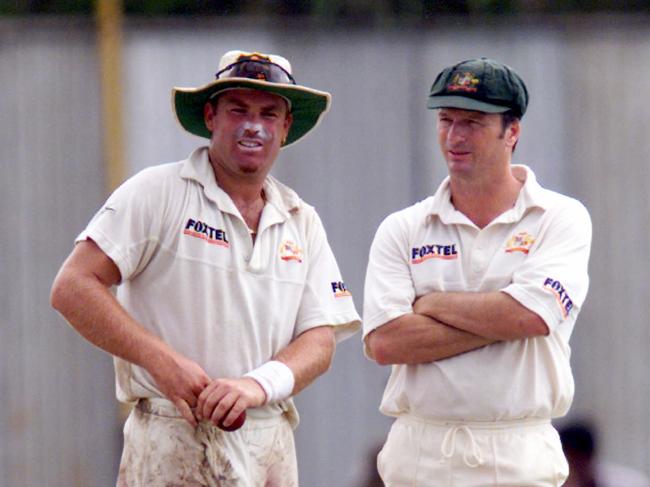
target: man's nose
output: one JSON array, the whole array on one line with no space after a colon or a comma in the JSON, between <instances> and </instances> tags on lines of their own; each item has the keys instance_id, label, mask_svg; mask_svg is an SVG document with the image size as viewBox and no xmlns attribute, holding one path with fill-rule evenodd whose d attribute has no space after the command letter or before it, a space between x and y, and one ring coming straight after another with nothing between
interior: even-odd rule
<instances>
[{"instance_id":1,"label":"man's nose","mask_svg":"<svg viewBox=\"0 0 650 487\"><path fill-rule=\"evenodd\" d=\"M452 123L448 129L447 138L450 142L454 142L463 141L466 139L466 131L460 124Z\"/></svg>"},{"instance_id":2,"label":"man's nose","mask_svg":"<svg viewBox=\"0 0 650 487\"><path fill-rule=\"evenodd\" d=\"M256 135L260 132L262 128L260 124L254 121L246 121L244 124L243 128L246 135L252 136Z\"/></svg>"}]
</instances>

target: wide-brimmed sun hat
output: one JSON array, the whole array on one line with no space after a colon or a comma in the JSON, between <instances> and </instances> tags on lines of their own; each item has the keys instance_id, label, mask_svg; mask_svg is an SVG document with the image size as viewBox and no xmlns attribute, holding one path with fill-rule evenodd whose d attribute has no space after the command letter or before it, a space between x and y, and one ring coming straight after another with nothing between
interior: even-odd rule
<instances>
[{"instance_id":1,"label":"wide-brimmed sun hat","mask_svg":"<svg viewBox=\"0 0 650 487\"><path fill-rule=\"evenodd\" d=\"M206 127L204 117L204 107L207 102L223 91L234 89L251 89L269 92L280 96L287 100L293 119L289 132L283 146L296 142L316 126L330 107L331 97L329 93L298 85L293 77L290 62L282 56L234 50L228 52L221 58L216 76L216 80L199 88L189 88L175 87L172 91L172 100L175 114L182 127L192 134L207 138L211 138L211 133Z\"/></svg>"}]
</instances>

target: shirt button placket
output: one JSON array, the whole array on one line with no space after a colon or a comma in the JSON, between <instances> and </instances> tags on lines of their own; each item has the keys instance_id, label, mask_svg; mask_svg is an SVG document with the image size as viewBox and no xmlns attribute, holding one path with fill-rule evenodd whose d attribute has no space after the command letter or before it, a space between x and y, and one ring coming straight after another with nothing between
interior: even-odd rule
<instances>
[{"instance_id":1,"label":"shirt button placket","mask_svg":"<svg viewBox=\"0 0 650 487\"><path fill-rule=\"evenodd\" d=\"M472 270L474 275L476 276L480 274L484 271L485 267L485 245L482 241L480 233L476 239L475 244L473 248L472 255Z\"/></svg>"},{"instance_id":2,"label":"shirt button placket","mask_svg":"<svg viewBox=\"0 0 650 487\"><path fill-rule=\"evenodd\" d=\"M245 223L241 222L242 224L237 226L241 229L241 241L245 244L242 246L244 250L243 255L243 259L246 264L249 264L251 260L254 248L253 246L253 242L247 227Z\"/></svg>"}]
</instances>

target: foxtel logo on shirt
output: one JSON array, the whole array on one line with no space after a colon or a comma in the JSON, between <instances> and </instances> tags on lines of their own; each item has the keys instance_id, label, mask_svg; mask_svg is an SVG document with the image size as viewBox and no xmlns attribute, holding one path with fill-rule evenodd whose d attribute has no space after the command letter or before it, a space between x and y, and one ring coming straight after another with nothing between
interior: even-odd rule
<instances>
[{"instance_id":1,"label":"foxtel logo on shirt","mask_svg":"<svg viewBox=\"0 0 650 487\"><path fill-rule=\"evenodd\" d=\"M351 294L347 289L345 283L339 281L337 282L331 282L332 292L334 293L334 297L337 298L349 296L351 296Z\"/></svg>"},{"instance_id":2,"label":"foxtel logo on shirt","mask_svg":"<svg viewBox=\"0 0 650 487\"><path fill-rule=\"evenodd\" d=\"M427 244L421 247L414 247L411 251L411 264L418 264L430 259L454 260L458 258L458 252L456 248L456 244L441 245L437 244Z\"/></svg>"},{"instance_id":3,"label":"foxtel logo on shirt","mask_svg":"<svg viewBox=\"0 0 650 487\"><path fill-rule=\"evenodd\" d=\"M202 239L208 243L229 248L230 245L224 230L212 227L204 222L189 218L185 226L183 234Z\"/></svg>"},{"instance_id":4,"label":"foxtel logo on shirt","mask_svg":"<svg viewBox=\"0 0 650 487\"><path fill-rule=\"evenodd\" d=\"M566 318L573 307L573 303L565 289L561 283L557 280L550 278L546 278L544 282L544 288L553 293L555 296L558 303L561 308L564 318Z\"/></svg>"}]
</instances>

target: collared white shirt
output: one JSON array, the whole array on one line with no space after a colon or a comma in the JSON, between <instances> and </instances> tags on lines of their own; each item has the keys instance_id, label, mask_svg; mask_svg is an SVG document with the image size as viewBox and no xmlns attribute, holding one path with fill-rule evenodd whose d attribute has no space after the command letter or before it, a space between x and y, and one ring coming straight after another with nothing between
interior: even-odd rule
<instances>
[{"instance_id":1,"label":"collared white shirt","mask_svg":"<svg viewBox=\"0 0 650 487\"><path fill-rule=\"evenodd\" d=\"M188 160L148 168L128 180L114 192L77 240L91 239L110 257L120 270L122 282L117 289L118 300L137 321L167 342L176 350L199 364L211 378L240 376L266 362L304 331L323 325L334 325L338 341L348 337L360 327L360 321L351 297L344 284L321 222L315 210L300 199L293 191L269 176L264 185L265 203L254 244L244 220L230 197L217 184L208 158L207 147L193 151ZM123 402L145 397L163 397L150 375L137 366L116 358L117 397Z\"/></svg>"},{"instance_id":2,"label":"collared white shirt","mask_svg":"<svg viewBox=\"0 0 650 487\"><path fill-rule=\"evenodd\" d=\"M514 207L499 216L482 230L452 205L448 177L432 197L387 217L379 227L371 248L365 286L364 315L364 337L372 330L404 314L413 313L412 304L416 298L433 291L505 292L542 318L550 330L549 336L501 342L450 358L427 364L394 366L381 403L381 411L388 415L408 414L438 420L496 421L529 418L550 418L565 415L573 398L574 386L569 360L570 354L569 339L588 288L587 268L591 241L591 220L585 207L576 200L540 187L530 169L524 166L512 166L515 176L525 182Z\"/></svg>"}]
</instances>

